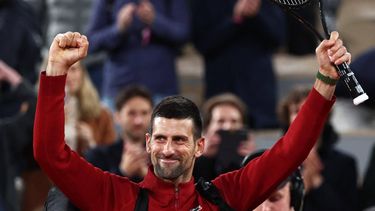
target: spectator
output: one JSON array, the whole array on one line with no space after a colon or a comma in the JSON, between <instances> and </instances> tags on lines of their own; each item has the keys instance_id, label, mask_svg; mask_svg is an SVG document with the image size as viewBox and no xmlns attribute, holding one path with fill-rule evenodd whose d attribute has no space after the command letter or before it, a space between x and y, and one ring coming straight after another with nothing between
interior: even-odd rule
<instances>
[{"instance_id":1,"label":"spectator","mask_svg":"<svg viewBox=\"0 0 375 211\"><path fill-rule=\"evenodd\" d=\"M0 50L1 71L4 77L1 83L1 90L0 94L2 99L0 112L1 114L1 135L4 142L2 147L5 151L3 156L7 159L6 166L11 165L10 169L4 170L6 179L3 188L10 191L6 194L4 201L5 205L4 209L8 210L32 210L43 205L41 198L44 198L49 188L49 183L46 176L42 173L32 156L32 139L33 117L35 106L35 94L32 89L32 85L36 82L37 76L36 66L40 60L40 42L41 30L32 9L23 0L0 0L0 39L2 40ZM14 176L20 176L23 180L24 188L22 194L22 203L14 192ZM17 83L8 81L13 79L17 79Z\"/></svg>"},{"instance_id":2,"label":"spectator","mask_svg":"<svg viewBox=\"0 0 375 211\"><path fill-rule=\"evenodd\" d=\"M18 71L22 78L32 84L36 83L37 75L36 67L40 59L40 48L41 46L40 41L41 31L33 10L23 0L0 0L0 39L3 40L0 49L0 59L15 70Z\"/></svg>"},{"instance_id":3,"label":"spectator","mask_svg":"<svg viewBox=\"0 0 375 211\"><path fill-rule=\"evenodd\" d=\"M374 144L370 155L370 156L367 168L363 182L361 192L361 202L360 200L361 206L361 210L366 211L370 211L375 209L375 197L374 199L375 193L375 179L374 181L375 175L375 146Z\"/></svg>"},{"instance_id":4,"label":"spectator","mask_svg":"<svg viewBox=\"0 0 375 211\"><path fill-rule=\"evenodd\" d=\"M153 105L151 96L147 90L138 86L130 86L121 91L117 97L115 119L122 129L122 134L120 139L112 145L99 147L89 150L86 154L86 159L95 166L103 170L119 175L128 177L134 182L138 182L142 180L147 171L148 163L148 158L144 146L144 134L146 134L149 122L151 117L152 105ZM50 210L54 211L58 208L62 208L62 211L75 210L79 209L69 202L65 195L57 188L53 188L49 193L46 205L46 210Z\"/></svg>"},{"instance_id":5,"label":"spectator","mask_svg":"<svg viewBox=\"0 0 375 211\"><path fill-rule=\"evenodd\" d=\"M373 130L375 123L375 99L371 97L363 103L358 106L353 106L353 101L344 83L338 83L336 94L338 98L338 103L335 109L333 117L333 123L338 131L354 131L360 129L364 129ZM360 83L366 93L370 96L375 96L375 79L374 74L371 73L372 67L375 63L375 48L371 48L370 50L365 52L357 57L350 65L356 77Z\"/></svg>"},{"instance_id":6,"label":"spectator","mask_svg":"<svg viewBox=\"0 0 375 211\"><path fill-rule=\"evenodd\" d=\"M143 0L138 2L134 0L128 1L114 0L112 9L109 14L107 10L108 0L96 0L94 6L94 15L90 22L88 33L90 44L90 53L102 50L108 53L108 58L105 62L104 66L103 91L103 100L105 104L114 110L114 98L118 93L121 88L131 84L140 84L151 90L154 100L158 101L165 96L178 93L178 87L175 69L175 61L179 47L187 41L189 36L189 20L188 9L185 0Z\"/></svg>"},{"instance_id":7,"label":"spectator","mask_svg":"<svg viewBox=\"0 0 375 211\"><path fill-rule=\"evenodd\" d=\"M115 117L116 123L120 125L122 132L121 137L117 142L112 145L107 147L94 149L89 151L86 156L89 162L102 169L119 175L126 176L137 182L141 181L147 172L148 160L144 147L144 143L145 135L149 126L153 104L151 96L146 89L138 86L130 86L121 91L117 97L116 104L116 110Z\"/></svg>"},{"instance_id":8,"label":"spectator","mask_svg":"<svg viewBox=\"0 0 375 211\"><path fill-rule=\"evenodd\" d=\"M352 156L338 150L333 146L339 141L339 136L329 122L327 122L316 144L302 165L303 169L302 174L304 181L306 194L304 206L304 211L311 211L315 210L326 211L352 211L358 209L357 169L357 165L355 160ZM287 128L293 122L305 101L310 89L302 88L295 88L284 100L280 106L280 117L282 124Z\"/></svg>"},{"instance_id":9,"label":"spectator","mask_svg":"<svg viewBox=\"0 0 375 211\"><path fill-rule=\"evenodd\" d=\"M303 202L304 196L304 188L303 179L301 175L301 167L298 167L294 172L278 185L276 189L264 202L254 209L254 211L302 211ZM242 166L246 165L249 162L263 154L265 150L260 150L246 156L242 163Z\"/></svg>"},{"instance_id":10,"label":"spectator","mask_svg":"<svg viewBox=\"0 0 375 211\"><path fill-rule=\"evenodd\" d=\"M18 72L0 60L0 154L0 161L2 168L2 173L0 177L0 200L3 205L5 210L14 211L22 210L27 211L42 208L44 200L50 187L50 183L47 177L40 169L33 157L32 150L32 134L36 102L36 96L33 88L27 80L24 80ZM23 182L23 187L20 195L16 192L15 181L16 176L22 178Z\"/></svg>"},{"instance_id":11,"label":"spectator","mask_svg":"<svg viewBox=\"0 0 375 211\"><path fill-rule=\"evenodd\" d=\"M223 173L240 168L240 159L238 162L228 163L231 166L224 166L224 164L219 157L219 153L220 143L224 141L235 141L233 140L223 140L218 131L222 130L234 132L246 128L246 117L247 111L246 106L243 101L233 94L225 93L213 97L207 100L204 104L202 109L204 126L204 133L206 140L206 144L204 154L196 160L196 164L194 168L194 177L197 181L201 177L207 180L212 180L222 173ZM247 135L247 139L243 140L237 151L229 153L228 154L234 153L243 158L255 149L255 143L249 131ZM221 150L220 153L224 153Z\"/></svg>"},{"instance_id":12,"label":"spectator","mask_svg":"<svg viewBox=\"0 0 375 211\"><path fill-rule=\"evenodd\" d=\"M277 84L271 58L273 53L280 45L284 39L285 35L285 24L284 17L280 8L276 7L269 1L253 0L222 1L210 0L202 1L198 0L192 0L193 41L195 45L204 58L205 64L205 97L209 98L215 95L225 92L230 92L235 94L241 98L251 110L249 112L249 126L256 128L270 128L278 126L276 114Z\"/></svg>"},{"instance_id":13,"label":"spectator","mask_svg":"<svg viewBox=\"0 0 375 211\"><path fill-rule=\"evenodd\" d=\"M67 120L66 125L67 143L81 155L89 148L93 148L97 145L108 145L113 143L116 139L115 129L111 113L101 105L98 93L92 83L87 72L79 61L70 67L70 71L67 78L66 88L67 92L65 110Z\"/></svg>"}]
</instances>

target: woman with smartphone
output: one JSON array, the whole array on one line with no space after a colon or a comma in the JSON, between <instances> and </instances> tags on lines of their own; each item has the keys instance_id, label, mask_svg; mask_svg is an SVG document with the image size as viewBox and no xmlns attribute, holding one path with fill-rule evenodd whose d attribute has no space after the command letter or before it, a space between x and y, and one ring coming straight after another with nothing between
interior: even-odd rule
<instances>
[{"instance_id":1,"label":"woman with smartphone","mask_svg":"<svg viewBox=\"0 0 375 211\"><path fill-rule=\"evenodd\" d=\"M246 129L246 119L247 111L246 106L242 100L234 94L229 93L225 93L213 97L207 100L203 106L202 109L204 125L204 135L206 139L206 144L204 154L198 159L197 159L193 174L196 180L202 177L207 180L210 180L223 173L240 168L240 164L243 158L250 153L255 150L255 143L248 129Z\"/></svg>"}]
</instances>

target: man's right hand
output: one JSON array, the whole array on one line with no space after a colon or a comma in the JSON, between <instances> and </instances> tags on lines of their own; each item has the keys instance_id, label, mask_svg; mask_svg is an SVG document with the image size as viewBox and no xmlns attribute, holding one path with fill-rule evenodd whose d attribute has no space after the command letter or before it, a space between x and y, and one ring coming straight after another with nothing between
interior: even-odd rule
<instances>
[{"instance_id":1,"label":"man's right hand","mask_svg":"<svg viewBox=\"0 0 375 211\"><path fill-rule=\"evenodd\" d=\"M147 153L143 147L135 144L129 143L125 143L124 146L122 157L119 168L122 174L127 176L130 177L138 176L140 177L144 177L147 172L148 166L148 157Z\"/></svg>"},{"instance_id":2,"label":"man's right hand","mask_svg":"<svg viewBox=\"0 0 375 211\"><path fill-rule=\"evenodd\" d=\"M58 34L54 39L52 43L49 51L49 55L46 73L47 76L56 76L63 75L67 74L69 67L78 61L84 58L87 54L89 44L86 36L82 35L77 32L67 32L63 34Z\"/></svg>"}]
</instances>

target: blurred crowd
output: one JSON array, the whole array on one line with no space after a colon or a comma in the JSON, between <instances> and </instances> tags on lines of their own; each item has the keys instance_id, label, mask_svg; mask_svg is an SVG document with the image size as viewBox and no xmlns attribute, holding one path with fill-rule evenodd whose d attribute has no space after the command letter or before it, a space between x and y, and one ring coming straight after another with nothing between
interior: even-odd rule
<instances>
[{"instance_id":1,"label":"blurred crowd","mask_svg":"<svg viewBox=\"0 0 375 211\"><path fill-rule=\"evenodd\" d=\"M195 93L203 98L201 108L207 142L203 156L196 161L194 175L196 182L201 177L210 180L222 173L240 168L242 160L257 149L253 131L275 129L284 132L295 118L311 87L296 87L284 96L278 96L278 77L272 59L278 53L301 56L314 54L317 41L315 37L295 20L267 0L48 0L0 0L0 162L2 170L0 177L0 211L70 210L77 210L71 202L51 183L38 166L33 157L33 126L39 73L44 70L48 47L56 35L68 31L77 31L87 35L90 43L88 57L72 66L67 77L65 103L65 138L68 145L95 166L121 176L126 176L138 183L146 174L150 160L145 149L144 135L148 129L153 106L166 96L180 94L181 83L176 66L176 59L183 55L185 45L192 45L204 60L203 93ZM372 150L364 177L360 178L355 157L338 149L336 145L340 138L334 118L327 123L316 145L299 170L304 184L304 202L301 209L305 211L323 210L340 211L375 210L375 144ZM343 124L341 128L375 127L375 81L375 74L371 73L375 57L375 0L326 0L324 6L329 29L338 30L346 45L353 56L352 69L370 98L365 104L356 107L357 111L341 110ZM320 26L318 6L311 4L297 12L314 25ZM338 101L344 104L352 100L342 83L337 89ZM275 193L275 197L268 199L270 205L283 198Z\"/></svg>"}]
</instances>

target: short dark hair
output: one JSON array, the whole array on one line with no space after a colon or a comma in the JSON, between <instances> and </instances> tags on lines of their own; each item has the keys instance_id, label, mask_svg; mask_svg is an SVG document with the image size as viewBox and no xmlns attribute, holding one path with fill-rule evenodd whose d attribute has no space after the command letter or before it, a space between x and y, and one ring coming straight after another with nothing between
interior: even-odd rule
<instances>
[{"instance_id":1,"label":"short dark hair","mask_svg":"<svg viewBox=\"0 0 375 211\"><path fill-rule=\"evenodd\" d=\"M120 111L125 104L131 99L136 97L140 97L145 99L146 100L150 103L151 107L153 106L153 100L150 93L145 87L137 85L131 85L126 87L122 90L120 92L117 96L116 98L115 105L117 111Z\"/></svg>"},{"instance_id":2,"label":"short dark hair","mask_svg":"<svg viewBox=\"0 0 375 211\"><path fill-rule=\"evenodd\" d=\"M222 105L229 105L235 107L240 113L242 118L242 122L244 125L246 124L247 108L245 103L237 96L231 93L224 93L212 97L207 100L203 105L202 108L204 125L204 129L206 130L212 119L212 111L213 111L215 107Z\"/></svg>"},{"instance_id":3,"label":"short dark hair","mask_svg":"<svg viewBox=\"0 0 375 211\"><path fill-rule=\"evenodd\" d=\"M154 109L151 118L150 131L152 135L153 129L153 125L155 117L161 117L171 119L191 119L193 122L193 131L195 141L202 136L202 120L199 109L195 103L188 99L182 96L170 96L163 99Z\"/></svg>"}]
</instances>

